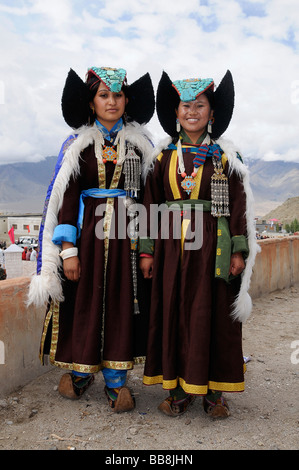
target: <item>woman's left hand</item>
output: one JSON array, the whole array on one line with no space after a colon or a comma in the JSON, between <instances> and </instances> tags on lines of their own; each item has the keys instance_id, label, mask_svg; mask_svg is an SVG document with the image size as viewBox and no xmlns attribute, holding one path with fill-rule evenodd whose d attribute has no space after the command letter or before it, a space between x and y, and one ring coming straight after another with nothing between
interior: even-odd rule
<instances>
[{"instance_id":1,"label":"woman's left hand","mask_svg":"<svg viewBox=\"0 0 299 470\"><path fill-rule=\"evenodd\" d=\"M229 274L232 274L233 276L237 276L242 273L245 267L245 263L242 255L239 251L238 253L234 253L231 255L230 268Z\"/></svg>"}]
</instances>

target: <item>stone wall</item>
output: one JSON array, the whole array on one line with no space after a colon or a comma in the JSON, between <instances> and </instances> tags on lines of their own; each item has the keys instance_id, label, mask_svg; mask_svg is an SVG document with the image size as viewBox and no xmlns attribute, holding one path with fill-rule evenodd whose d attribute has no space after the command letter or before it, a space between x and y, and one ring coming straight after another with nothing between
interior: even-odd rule
<instances>
[{"instance_id":1,"label":"stone wall","mask_svg":"<svg viewBox=\"0 0 299 470\"><path fill-rule=\"evenodd\" d=\"M38 376L48 371L51 366L42 366L38 356L40 339L45 312L43 308L39 309L32 307L27 309L25 303L30 277L19 277L19 278L0 281L0 397L5 395L28 383ZM250 291L252 298L257 298L267 293L286 288L299 283L299 236L264 240L259 242L262 250L257 256Z\"/></svg>"},{"instance_id":2,"label":"stone wall","mask_svg":"<svg viewBox=\"0 0 299 470\"><path fill-rule=\"evenodd\" d=\"M257 298L263 295L277 290L281 290L299 283L299 236L291 236L289 237L281 237L271 238L259 241L261 248L261 252L257 255L251 283L250 292L252 298Z\"/></svg>"},{"instance_id":3,"label":"stone wall","mask_svg":"<svg viewBox=\"0 0 299 470\"><path fill-rule=\"evenodd\" d=\"M0 398L29 382L50 369L41 365L38 355L39 351L39 345L44 317L44 309L38 309L34 307L26 308L25 301L30 278L19 277L15 279L0 281Z\"/></svg>"}]
</instances>

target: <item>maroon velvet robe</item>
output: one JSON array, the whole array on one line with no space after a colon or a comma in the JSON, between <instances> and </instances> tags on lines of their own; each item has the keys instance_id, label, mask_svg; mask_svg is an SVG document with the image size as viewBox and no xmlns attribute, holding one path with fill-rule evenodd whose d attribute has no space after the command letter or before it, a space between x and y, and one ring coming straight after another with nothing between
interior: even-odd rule
<instances>
[{"instance_id":1,"label":"maroon velvet robe","mask_svg":"<svg viewBox=\"0 0 299 470\"><path fill-rule=\"evenodd\" d=\"M161 235L155 240L154 263L150 318L148 344L144 376L144 383L148 385L162 383L164 389L174 389L180 384L187 393L203 395L210 389L226 391L244 391L244 363L243 358L241 324L237 321L233 322L230 315L233 302L240 286L240 276L228 283L221 279L215 279L215 266L217 231L217 218L213 217L210 212L203 212L203 238L202 249L181 251L181 239L162 239ZM173 166L172 150L166 149L158 158L153 173L146 186L144 204L148 209L151 205L179 199L189 199L189 195L179 186L183 178L177 171L177 163ZM232 173L229 177L230 207L229 227L232 236L246 235L246 199L242 183L236 174ZM207 158L204 165L197 199L211 201L211 179L214 169L211 158ZM187 176L192 174L194 153L183 153ZM171 211L168 215L171 235L173 219ZM161 228L169 222L162 215ZM191 214L191 223L194 231L194 209ZM227 162L224 172L228 173L229 163Z\"/></svg>"},{"instance_id":2,"label":"maroon velvet robe","mask_svg":"<svg viewBox=\"0 0 299 470\"><path fill-rule=\"evenodd\" d=\"M134 316L133 299L133 287L131 261L131 243L127 233L128 219L124 219L121 228L121 238L119 238L118 216L119 202L118 198L114 198L112 203L115 217L115 237L109 239L109 244L97 236L96 227L100 229L103 223L103 210L96 216L96 210L102 203L106 206L107 198L84 198L85 209L81 236L78 241L79 257L81 265L81 275L78 283L67 280L61 272L65 301L58 303L51 303L46 317L41 345L41 355L50 354L50 362L60 367L79 372L93 373L104 367L119 369L131 369L135 361L140 361L144 358L146 345L148 297L150 290L150 282L145 282L139 270L138 275L138 300L141 313ZM80 194L82 190L99 187L100 180L105 174L105 182L101 185L109 189L116 166L109 161L99 169L93 144L81 152L80 165L80 175L69 182L59 215L59 224L77 225ZM124 188L124 175L121 171L117 188ZM104 269L106 256L108 268Z\"/></svg>"}]
</instances>

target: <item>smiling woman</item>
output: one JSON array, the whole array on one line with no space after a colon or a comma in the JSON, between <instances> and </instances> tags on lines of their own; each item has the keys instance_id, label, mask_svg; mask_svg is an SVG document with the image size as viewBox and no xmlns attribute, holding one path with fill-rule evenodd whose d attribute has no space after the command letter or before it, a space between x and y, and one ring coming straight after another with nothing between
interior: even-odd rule
<instances>
[{"instance_id":1,"label":"smiling woman","mask_svg":"<svg viewBox=\"0 0 299 470\"><path fill-rule=\"evenodd\" d=\"M199 138L206 130L209 120L211 120L213 116L213 110L210 105L209 101L206 95L202 94L193 101L189 102L180 101L180 103L177 112L177 117L178 123L182 126L189 137L193 143L196 143Z\"/></svg>"},{"instance_id":2,"label":"smiling woman","mask_svg":"<svg viewBox=\"0 0 299 470\"><path fill-rule=\"evenodd\" d=\"M234 105L234 89L232 77L229 70L214 93L214 80L197 78L172 82L164 71L157 92L157 112L161 125L170 136L168 146L164 144L158 151L154 169L148 178L145 191L144 204L148 212L151 205L165 203L169 210L167 214L161 216L161 230L156 240L152 240L148 232L148 238L140 242L141 259L140 266L146 278L153 278L148 343L143 383L150 385L161 383L170 392L170 396L159 405L159 409L168 416L177 416L185 412L196 396L204 395L204 410L213 417L227 417L231 412L221 392L240 392L244 390L244 362L242 352L242 324L250 314L251 302L247 292L257 247L251 210L252 200L247 171L236 149L220 137L229 125ZM181 237L175 237L175 224L181 223ZM167 224L170 236L167 240L162 234ZM198 212L202 215L200 229L197 224ZM180 212L180 223L174 214ZM201 244L196 243L197 237L201 237Z\"/></svg>"}]
</instances>

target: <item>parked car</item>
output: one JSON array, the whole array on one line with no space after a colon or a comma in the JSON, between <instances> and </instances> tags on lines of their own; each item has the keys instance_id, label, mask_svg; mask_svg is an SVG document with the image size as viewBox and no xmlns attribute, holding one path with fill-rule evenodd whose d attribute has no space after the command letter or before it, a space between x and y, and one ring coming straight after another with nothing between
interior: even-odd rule
<instances>
[{"instance_id":1,"label":"parked car","mask_svg":"<svg viewBox=\"0 0 299 470\"><path fill-rule=\"evenodd\" d=\"M23 247L21 248L28 247L26 248L34 247L38 247L38 239L34 237L23 236L18 238L18 246Z\"/></svg>"}]
</instances>

